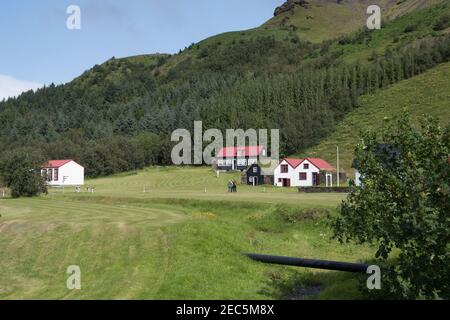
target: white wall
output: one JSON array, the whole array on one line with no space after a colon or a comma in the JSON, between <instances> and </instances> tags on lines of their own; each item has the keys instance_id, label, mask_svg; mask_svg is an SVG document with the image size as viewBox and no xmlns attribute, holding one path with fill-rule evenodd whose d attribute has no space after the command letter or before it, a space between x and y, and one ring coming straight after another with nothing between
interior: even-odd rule
<instances>
[{"instance_id":1,"label":"white wall","mask_svg":"<svg viewBox=\"0 0 450 320\"><path fill-rule=\"evenodd\" d=\"M58 179L57 181L52 181L46 183L50 186L80 186L84 185L84 168L73 161L67 163L59 168ZM54 177L54 169L53 170L53 179ZM64 181L64 176L66 178Z\"/></svg>"},{"instance_id":2,"label":"white wall","mask_svg":"<svg viewBox=\"0 0 450 320\"><path fill-rule=\"evenodd\" d=\"M361 186L361 173L360 175L359 171L355 170L355 185L357 186Z\"/></svg>"},{"instance_id":3,"label":"white wall","mask_svg":"<svg viewBox=\"0 0 450 320\"><path fill-rule=\"evenodd\" d=\"M290 179L291 181L291 186L296 186L294 185L295 181L294 176L295 172L293 168L289 165L287 161L283 160L277 167L274 171L274 184L275 186L282 187L283 185L282 181L280 182L279 183L279 179ZM281 173L281 166L283 165L288 165L288 172L286 173Z\"/></svg>"},{"instance_id":4,"label":"white wall","mask_svg":"<svg viewBox=\"0 0 450 320\"><path fill-rule=\"evenodd\" d=\"M296 168L295 172L295 176L297 180L297 182L296 186L307 187L313 186L313 173L318 173L321 171L320 170L307 160L306 160ZM301 173L306 173L307 175L307 180L302 180L301 182L299 175ZM305 169L304 166L306 164L310 165L308 169Z\"/></svg>"}]
</instances>

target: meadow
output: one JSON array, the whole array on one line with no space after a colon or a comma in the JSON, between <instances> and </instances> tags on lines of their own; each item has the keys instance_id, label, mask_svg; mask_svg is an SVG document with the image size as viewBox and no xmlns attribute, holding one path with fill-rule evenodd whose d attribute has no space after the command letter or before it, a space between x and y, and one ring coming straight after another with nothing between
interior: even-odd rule
<instances>
[{"instance_id":1,"label":"meadow","mask_svg":"<svg viewBox=\"0 0 450 320\"><path fill-rule=\"evenodd\" d=\"M239 174L221 174L218 178L210 168L171 168L155 167L136 172L89 180L79 194L72 188L50 190L49 194L38 198L0 199L0 299L353 299L364 298L358 290L359 276L352 274L263 264L249 260L244 254L248 252L355 262L370 259L374 250L366 246L344 245L332 240L327 216L335 214L337 206L346 195L330 194L298 194L295 189L239 186L237 194L227 194L227 180L234 178L238 180ZM78 265L81 269L81 290L70 291L66 287L68 265ZM93 194L86 191L87 186L95 188Z\"/></svg>"}]
</instances>

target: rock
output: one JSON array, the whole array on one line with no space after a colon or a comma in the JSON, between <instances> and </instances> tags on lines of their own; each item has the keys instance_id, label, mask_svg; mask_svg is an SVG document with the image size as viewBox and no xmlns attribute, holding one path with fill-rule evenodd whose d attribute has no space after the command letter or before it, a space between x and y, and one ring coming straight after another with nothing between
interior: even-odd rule
<instances>
[{"instance_id":1,"label":"rock","mask_svg":"<svg viewBox=\"0 0 450 320\"><path fill-rule=\"evenodd\" d=\"M309 3L305 0L287 0L285 3L275 9L274 16L277 16L285 12L288 12L292 10L297 6L300 6L307 9L309 8Z\"/></svg>"}]
</instances>

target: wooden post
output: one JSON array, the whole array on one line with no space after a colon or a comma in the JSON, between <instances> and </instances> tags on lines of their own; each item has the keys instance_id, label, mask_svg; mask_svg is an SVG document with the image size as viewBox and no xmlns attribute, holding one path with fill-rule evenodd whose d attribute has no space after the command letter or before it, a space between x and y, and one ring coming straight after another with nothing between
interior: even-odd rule
<instances>
[{"instance_id":1,"label":"wooden post","mask_svg":"<svg viewBox=\"0 0 450 320\"><path fill-rule=\"evenodd\" d=\"M339 166L340 168L339 150L339 146L337 146L337 187L340 187L340 170Z\"/></svg>"}]
</instances>

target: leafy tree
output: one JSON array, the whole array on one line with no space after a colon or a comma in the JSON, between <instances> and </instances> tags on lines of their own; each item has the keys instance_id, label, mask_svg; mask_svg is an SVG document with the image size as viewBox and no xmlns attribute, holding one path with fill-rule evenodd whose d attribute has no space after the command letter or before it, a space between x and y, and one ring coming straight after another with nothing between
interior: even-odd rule
<instances>
[{"instance_id":1,"label":"leafy tree","mask_svg":"<svg viewBox=\"0 0 450 320\"><path fill-rule=\"evenodd\" d=\"M344 242L353 241L360 243L375 243L378 247L376 258L385 263L389 260L392 265L384 270L382 278L382 289L383 297L420 298L450 298L450 165L449 161L450 147L450 127L444 128L433 118L422 118L420 130L416 130L411 124L408 116L401 119L391 120L379 133L371 132L365 134L361 143L357 146L355 163L362 176L362 186L356 188L342 204L340 216L333 222L335 237Z\"/></svg>"},{"instance_id":2,"label":"leafy tree","mask_svg":"<svg viewBox=\"0 0 450 320\"><path fill-rule=\"evenodd\" d=\"M31 151L24 149L16 150L4 153L0 162L0 171L1 179L11 191L11 195L16 198L24 196L31 197L47 192L46 185L39 169L44 161L41 155L35 151Z\"/></svg>"}]
</instances>

